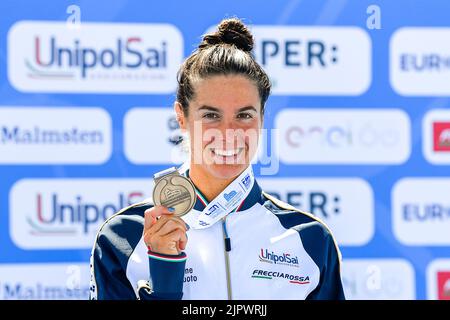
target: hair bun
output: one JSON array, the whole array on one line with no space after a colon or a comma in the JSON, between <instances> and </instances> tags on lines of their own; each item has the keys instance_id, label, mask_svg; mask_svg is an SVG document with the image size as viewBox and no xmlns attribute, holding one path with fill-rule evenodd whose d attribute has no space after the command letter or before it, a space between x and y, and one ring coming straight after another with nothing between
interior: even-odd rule
<instances>
[{"instance_id":1,"label":"hair bun","mask_svg":"<svg viewBox=\"0 0 450 320\"><path fill-rule=\"evenodd\" d=\"M242 21L237 18L223 19L218 26L218 30L214 33L211 33L204 36L202 42L199 46L200 49L203 49L212 45L223 43L230 44L234 44L237 48L247 52L250 52L253 48L254 40L253 42L253 37L248 28L244 25Z\"/></svg>"}]
</instances>

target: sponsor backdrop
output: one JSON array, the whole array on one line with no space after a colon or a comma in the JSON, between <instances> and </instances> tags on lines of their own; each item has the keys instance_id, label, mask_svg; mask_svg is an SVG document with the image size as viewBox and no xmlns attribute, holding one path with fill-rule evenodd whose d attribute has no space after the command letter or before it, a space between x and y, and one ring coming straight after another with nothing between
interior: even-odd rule
<instances>
[{"instance_id":1,"label":"sponsor backdrop","mask_svg":"<svg viewBox=\"0 0 450 320\"><path fill-rule=\"evenodd\" d=\"M263 145L253 167L264 189L276 196L323 219L334 232L343 254L342 273L348 299L450 299L450 91L450 2L445 0L415 1L306 0L260 1L162 1L0 1L0 210L0 299L84 299L88 297L89 255L98 228L103 221L121 208L144 199L151 194L153 173L180 163L185 155L176 145L181 135L172 110L176 85L176 72L183 59L193 50L203 34L225 17L237 15L249 24L255 36L254 55L271 76L274 94L268 100Z\"/></svg>"}]
</instances>

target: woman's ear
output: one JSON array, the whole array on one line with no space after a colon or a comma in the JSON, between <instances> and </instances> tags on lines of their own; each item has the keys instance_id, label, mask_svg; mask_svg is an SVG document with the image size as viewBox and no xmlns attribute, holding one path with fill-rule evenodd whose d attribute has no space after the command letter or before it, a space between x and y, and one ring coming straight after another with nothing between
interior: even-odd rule
<instances>
[{"instance_id":1,"label":"woman's ear","mask_svg":"<svg viewBox=\"0 0 450 320\"><path fill-rule=\"evenodd\" d=\"M174 110L176 114L176 118L180 127L182 130L186 130L186 121L182 107L181 103L180 103L177 101L175 101L174 106Z\"/></svg>"}]
</instances>

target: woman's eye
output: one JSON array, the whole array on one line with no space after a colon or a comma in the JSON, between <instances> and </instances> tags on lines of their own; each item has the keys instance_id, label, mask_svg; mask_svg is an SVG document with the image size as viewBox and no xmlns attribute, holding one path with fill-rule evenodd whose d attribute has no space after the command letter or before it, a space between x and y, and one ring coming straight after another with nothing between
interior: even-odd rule
<instances>
[{"instance_id":1,"label":"woman's eye","mask_svg":"<svg viewBox=\"0 0 450 320\"><path fill-rule=\"evenodd\" d=\"M239 115L238 113L238 118L241 119L252 119L253 117L253 115L249 113L240 113Z\"/></svg>"},{"instance_id":2,"label":"woman's eye","mask_svg":"<svg viewBox=\"0 0 450 320\"><path fill-rule=\"evenodd\" d=\"M208 119L218 119L219 117L220 116L216 113L205 113L203 116L203 118Z\"/></svg>"}]
</instances>

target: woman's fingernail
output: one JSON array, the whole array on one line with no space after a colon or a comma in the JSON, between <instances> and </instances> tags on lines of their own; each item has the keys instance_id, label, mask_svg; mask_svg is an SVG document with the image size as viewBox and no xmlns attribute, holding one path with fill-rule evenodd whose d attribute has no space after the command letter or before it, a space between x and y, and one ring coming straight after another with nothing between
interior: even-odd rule
<instances>
[{"instance_id":1,"label":"woman's fingernail","mask_svg":"<svg viewBox=\"0 0 450 320\"><path fill-rule=\"evenodd\" d=\"M170 208L169 206L168 211L172 213L175 211L175 208L171 207Z\"/></svg>"},{"instance_id":2,"label":"woman's fingernail","mask_svg":"<svg viewBox=\"0 0 450 320\"><path fill-rule=\"evenodd\" d=\"M186 223L185 222L186 228L187 232L190 228L190 226Z\"/></svg>"}]
</instances>

